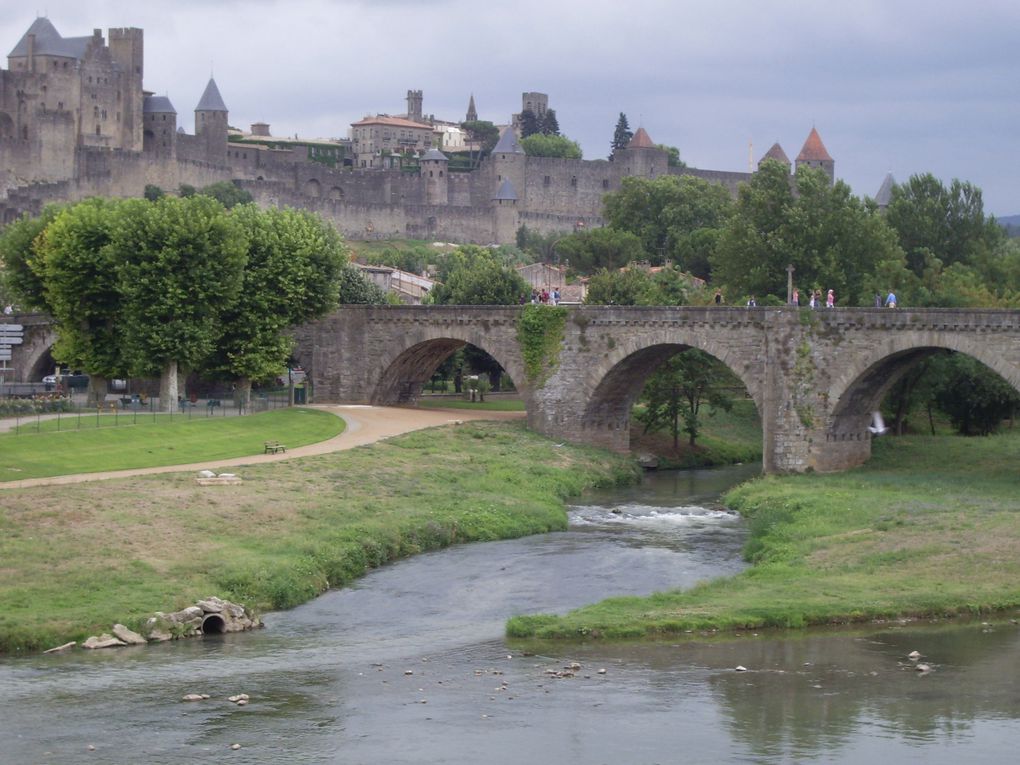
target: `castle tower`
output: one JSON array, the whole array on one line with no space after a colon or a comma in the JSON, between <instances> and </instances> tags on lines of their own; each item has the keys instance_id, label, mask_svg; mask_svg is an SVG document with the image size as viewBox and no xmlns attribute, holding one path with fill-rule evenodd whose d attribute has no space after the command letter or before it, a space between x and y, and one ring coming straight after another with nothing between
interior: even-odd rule
<instances>
[{"instance_id":1,"label":"castle tower","mask_svg":"<svg viewBox=\"0 0 1020 765\"><path fill-rule=\"evenodd\" d=\"M495 242L501 244L507 244L515 241L518 224L517 206L518 198L513 184L509 178L504 178L492 199L494 206L494 228L493 233Z\"/></svg>"},{"instance_id":2,"label":"castle tower","mask_svg":"<svg viewBox=\"0 0 1020 765\"><path fill-rule=\"evenodd\" d=\"M432 148L427 151L420 160L421 177L425 180L426 204L433 205L445 205L449 204L448 179L448 158L438 149Z\"/></svg>"},{"instance_id":3,"label":"castle tower","mask_svg":"<svg viewBox=\"0 0 1020 765\"><path fill-rule=\"evenodd\" d=\"M206 160L212 163L222 165L226 163L228 124L228 112L214 79L210 79L195 111L195 135L201 140Z\"/></svg>"},{"instance_id":4,"label":"castle tower","mask_svg":"<svg viewBox=\"0 0 1020 765\"><path fill-rule=\"evenodd\" d=\"M816 129L812 127L811 131L796 159L796 168L803 166L823 169L830 179L830 183L834 181L834 161L825 148Z\"/></svg>"},{"instance_id":5,"label":"castle tower","mask_svg":"<svg viewBox=\"0 0 1020 765\"><path fill-rule=\"evenodd\" d=\"M515 203L517 199L517 189L526 192L525 175L526 155L517 138L515 131L511 128L506 128L490 154L493 170L495 176L494 180L498 187L506 180L511 180Z\"/></svg>"},{"instance_id":6,"label":"castle tower","mask_svg":"<svg viewBox=\"0 0 1020 765\"><path fill-rule=\"evenodd\" d=\"M473 94L471 94L467 111L465 121L470 122L477 121L478 119L477 111L475 105Z\"/></svg>"},{"instance_id":7,"label":"castle tower","mask_svg":"<svg viewBox=\"0 0 1020 765\"><path fill-rule=\"evenodd\" d=\"M643 127L638 128L625 149L617 152L614 163L622 166L624 174L650 178L668 173L668 154L655 143Z\"/></svg>"},{"instance_id":8,"label":"castle tower","mask_svg":"<svg viewBox=\"0 0 1020 765\"><path fill-rule=\"evenodd\" d=\"M143 113L144 132L143 137L143 149L146 153L159 158L172 158L176 157L177 113L168 97L148 95L144 98Z\"/></svg>"},{"instance_id":9,"label":"castle tower","mask_svg":"<svg viewBox=\"0 0 1020 765\"><path fill-rule=\"evenodd\" d=\"M758 163L758 169L760 169L763 163L769 159L777 161L786 166L788 172L791 166L791 162L779 143L777 141L762 157Z\"/></svg>"},{"instance_id":10,"label":"castle tower","mask_svg":"<svg viewBox=\"0 0 1020 765\"><path fill-rule=\"evenodd\" d=\"M423 90L408 90L406 99L407 101L407 119L417 122L422 122L423 94Z\"/></svg>"},{"instance_id":11,"label":"castle tower","mask_svg":"<svg viewBox=\"0 0 1020 765\"><path fill-rule=\"evenodd\" d=\"M143 30L136 28L109 28L109 48L111 57L120 69L119 95L120 103L120 130L119 145L126 150L137 151L142 150L144 142L143 135L144 126L143 61Z\"/></svg>"}]
</instances>

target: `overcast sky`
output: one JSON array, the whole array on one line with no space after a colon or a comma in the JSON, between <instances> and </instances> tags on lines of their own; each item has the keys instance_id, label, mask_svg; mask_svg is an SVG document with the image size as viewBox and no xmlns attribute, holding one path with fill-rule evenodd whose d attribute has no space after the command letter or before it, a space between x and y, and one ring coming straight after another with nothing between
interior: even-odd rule
<instances>
[{"instance_id":1,"label":"overcast sky","mask_svg":"<svg viewBox=\"0 0 1020 765\"><path fill-rule=\"evenodd\" d=\"M586 158L604 158L620 111L658 142L676 145L687 164L706 169L747 170L749 151L756 162L777 139L793 160L814 124L836 163L836 173L859 195L874 195L889 170L900 182L921 171L970 181L983 189L987 211L1000 216L1020 213L1020 3L1016 0L862 0L831 2L823 0L493 0L145 0L37 0L38 4L5 2L0 7L0 31L9 53L37 15L47 15L62 36L83 36L98 28L137 26L145 30L145 88L171 99L187 132L193 132L193 110L212 72L229 109L231 125L246 129L255 121L269 122L274 136L343 137L350 123L370 113L403 114L407 89L424 90L424 113L461 121L473 92L480 118L504 124L519 107L522 91L547 92L563 133L581 143Z\"/></svg>"}]
</instances>

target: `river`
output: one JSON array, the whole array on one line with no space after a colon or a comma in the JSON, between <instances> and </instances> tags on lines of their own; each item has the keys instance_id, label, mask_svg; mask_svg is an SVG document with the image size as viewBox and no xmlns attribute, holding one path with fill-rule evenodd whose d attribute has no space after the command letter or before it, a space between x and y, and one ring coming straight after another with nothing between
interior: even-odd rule
<instances>
[{"instance_id":1,"label":"river","mask_svg":"<svg viewBox=\"0 0 1020 765\"><path fill-rule=\"evenodd\" d=\"M717 505L719 492L752 473L750 468L651 474L637 487L592 493L572 506L570 530L511 541L460 546L406 560L373 572L348 589L334 591L291 611L268 614L264 631L135 648L0 660L0 764L241 762L250 763L691 763L882 762L966 763L1014 761L1020 727L1020 628L1006 620L984 625L875 625L849 633L744 634L736 638L632 644L521 645L502 638L505 619L515 613L558 612L611 595L643 594L739 572L745 532L739 518ZM933 671L920 674L906 655L919 650ZM236 706L226 696L249 693L248 706ZM181 702L187 693L209 693L208 701Z\"/></svg>"}]
</instances>

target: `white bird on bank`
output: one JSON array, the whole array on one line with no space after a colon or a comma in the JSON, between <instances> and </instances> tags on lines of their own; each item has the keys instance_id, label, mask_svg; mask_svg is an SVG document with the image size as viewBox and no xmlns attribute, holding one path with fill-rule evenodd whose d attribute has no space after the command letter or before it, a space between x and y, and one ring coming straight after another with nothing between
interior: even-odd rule
<instances>
[{"instance_id":1,"label":"white bird on bank","mask_svg":"<svg viewBox=\"0 0 1020 765\"><path fill-rule=\"evenodd\" d=\"M889 429L884 423L884 421L880 411L874 411L872 417L872 424L867 428L875 438L886 433Z\"/></svg>"}]
</instances>

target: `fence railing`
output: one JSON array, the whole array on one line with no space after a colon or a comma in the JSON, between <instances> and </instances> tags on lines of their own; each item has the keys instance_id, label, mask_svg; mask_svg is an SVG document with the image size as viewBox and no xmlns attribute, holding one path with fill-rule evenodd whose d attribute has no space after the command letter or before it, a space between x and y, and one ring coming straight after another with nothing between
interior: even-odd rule
<instances>
[{"instance_id":1,"label":"fence railing","mask_svg":"<svg viewBox=\"0 0 1020 765\"><path fill-rule=\"evenodd\" d=\"M0 398L0 429L17 434L55 430L64 431L135 424L148 418L155 422L205 419L215 417L244 416L290 406L289 391L254 392L247 407L228 390L223 396L212 395L198 399L182 398L164 412L157 397L143 399L139 396L108 397L102 404L89 406L70 397L50 394L33 398Z\"/></svg>"}]
</instances>

